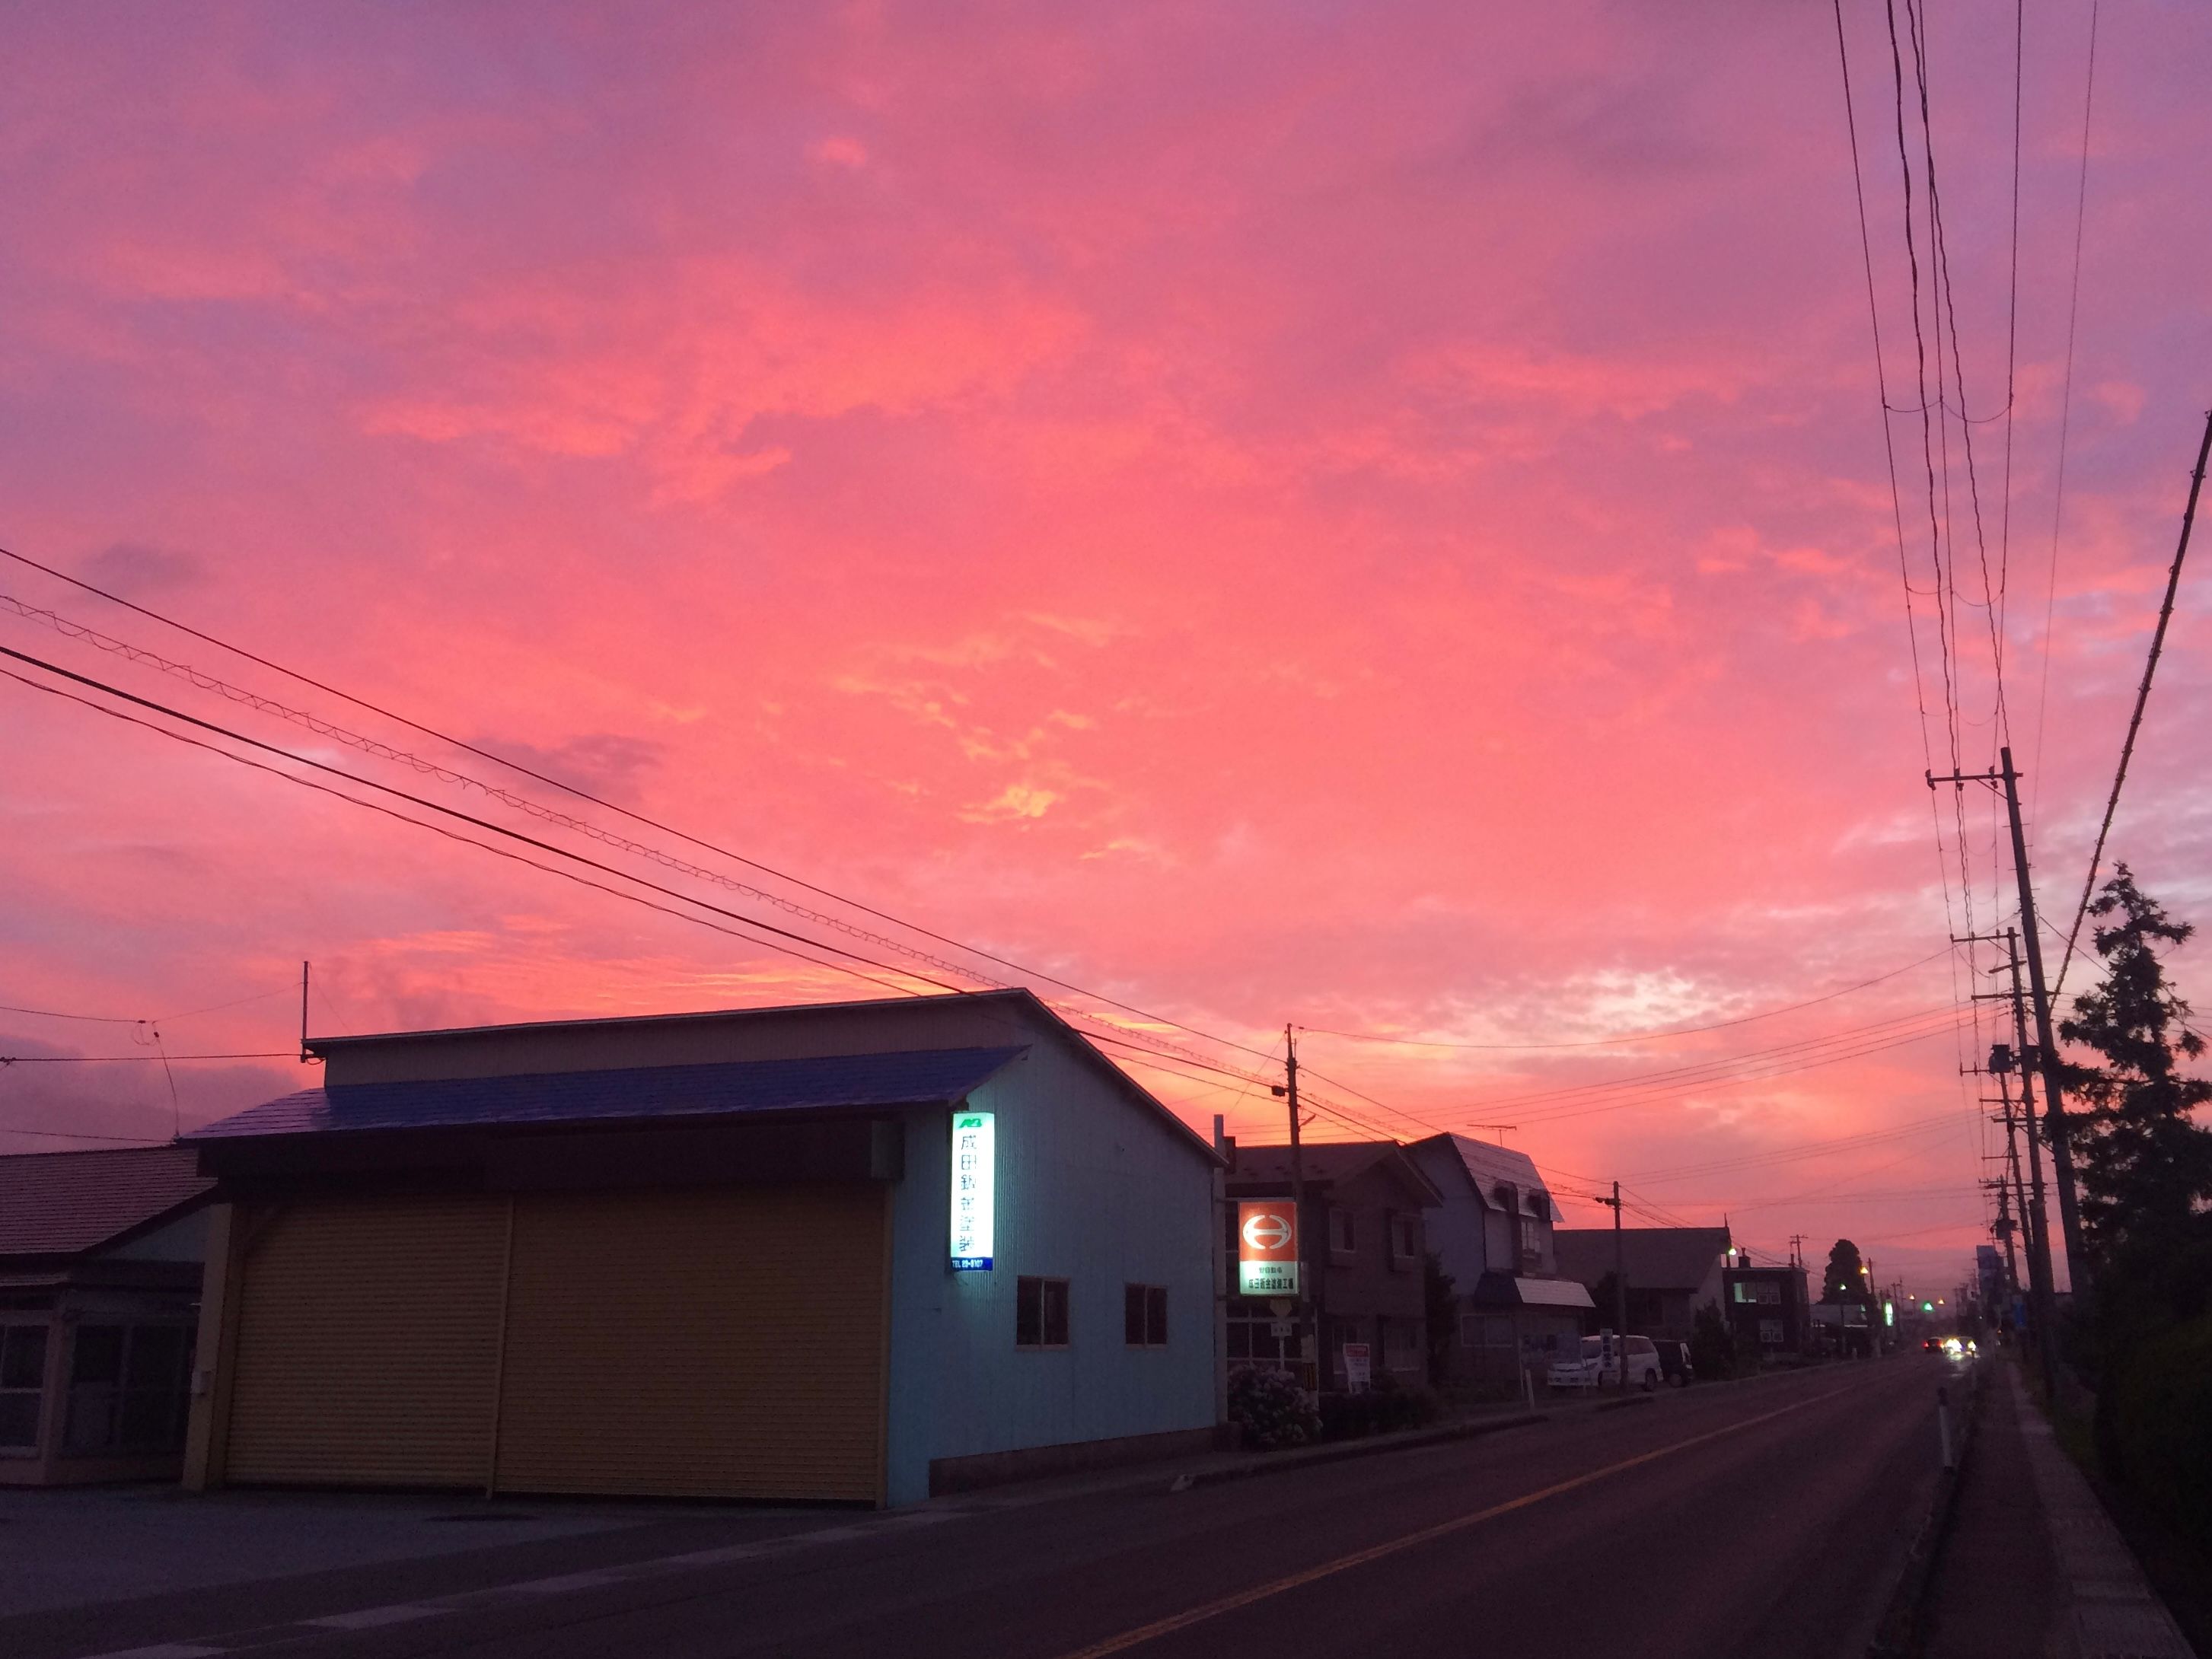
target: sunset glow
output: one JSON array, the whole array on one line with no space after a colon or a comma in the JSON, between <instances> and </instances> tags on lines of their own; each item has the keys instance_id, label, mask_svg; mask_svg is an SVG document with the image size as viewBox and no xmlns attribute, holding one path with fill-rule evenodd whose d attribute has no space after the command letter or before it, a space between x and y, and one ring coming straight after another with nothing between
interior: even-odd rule
<instances>
[{"instance_id":1,"label":"sunset glow","mask_svg":"<svg viewBox=\"0 0 2212 1659\"><path fill-rule=\"evenodd\" d=\"M1986 1231L1984 1117L1955 931L2004 921L1990 803L1968 797L1971 915L1928 800L1833 22L1826 7L915 7L27 8L0 57L0 545L750 860L1036 971L1024 974L592 807L17 563L0 570L0 645L911 972L946 975L871 933L1177 1045L1132 1073L1198 1127L1274 1139L1283 1025L1297 1024L1322 1138L1507 1123L1582 1227L1616 1176L1668 1217L1731 1226L1762 1261L1852 1236L1876 1268L1948 1287ZM295 1049L303 958L318 1034L877 995L884 988L466 847L0 679L1 1003L160 1023L158 1030L0 1012L6 1054L134 1058L0 1069L0 1152L168 1133L313 1080L290 1059L180 1060ZM2159 599L2212 378L2212 215L2196 166L2212 136L2212 39L2184 8L2108 8L2102 21L2070 410L2064 398L2087 11L2028 9L2010 500L1996 490L2007 362L2012 8L1941 8L1930 47L1961 356L1991 547L2007 514L2010 725L2033 800L2038 891L2070 919ZM2179 915L2212 920L2212 603L2185 585L2112 847ZM1909 403L1913 368L1887 52L1877 12L1846 9L1892 403ZM839 933L209 689L213 678L846 922ZM1988 759L1987 684L1966 678L1967 760ZM2069 425L2051 635L2044 635L2062 421ZM1638 1090L1562 1093L1676 1068Z\"/></svg>"}]
</instances>

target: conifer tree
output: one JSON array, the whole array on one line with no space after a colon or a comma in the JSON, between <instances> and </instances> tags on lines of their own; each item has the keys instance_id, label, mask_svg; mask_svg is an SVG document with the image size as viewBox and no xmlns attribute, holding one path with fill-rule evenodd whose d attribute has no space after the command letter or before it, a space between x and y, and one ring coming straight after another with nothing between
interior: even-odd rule
<instances>
[{"instance_id":1,"label":"conifer tree","mask_svg":"<svg viewBox=\"0 0 2212 1659\"><path fill-rule=\"evenodd\" d=\"M2183 1066L2202 1056L2207 1044L2189 1024L2191 1008L2170 985L2158 946L2180 947L2195 932L2141 890L2127 865L2121 863L2089 908L2095 919L2094 948L2106 966L2103 982L2075 1000L2073 1014L2058 1027L2063 1039L2100 1054L2102 1066L2069 1065L2069 1091L2080 1104L2069 1127L2082 1188L2081 1216L2089 1249L2106 1265L2138 1247L2174 1249L2190 1235L2199 1204L2212 1200L2212 1133L2193 1115L2212 1098L2212 1080L2187 1074Z\"/></svg>"}]
</instances>

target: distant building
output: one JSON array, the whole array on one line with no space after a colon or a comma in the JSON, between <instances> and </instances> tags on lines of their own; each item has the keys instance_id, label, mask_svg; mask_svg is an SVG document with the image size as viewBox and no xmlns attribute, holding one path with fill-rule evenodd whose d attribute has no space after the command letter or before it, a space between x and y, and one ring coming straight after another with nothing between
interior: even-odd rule
<instances>
[{"instance_id":1,"label":"distant building","mask_svg":"<svg viewBox=\"0 0 2212 1659\"><path fill-rule=\"evenodd\" d=\"M188 1412L188 1389L214 1183L200 1175L193 1152L175 1146L0 1156L0 1485L44 1485L174 1478L180 1470Z\"/></svg>"},{"instance_id":2,"label":"distant building","mask_svg":"<svg viewBox=\"0 0 2212 1659\"><path fill-rule=\"evenodd\" d=\"M1723 1312L1741 1344L1754 1346L1763 1358L1804 1353L1810 1345L1811 1328L1807 1270L1801 1266L1741 1266L1723 1269Z\"/></svg>"},{"instance_id":3,"label":"distant building","mask_svg":"<svg viewBox=\"0 0 2212 1659\"><path fill-rule=\"evenodd\" d=\"M1388 1371L1401 1382L1418 1386L1427 1380L1424 1213L1440 1196L1404 1148L1395 1141L1310 1144L1302 1148L1305 1204L1299 1228L1302 1264L1321 1329L1317 1371L1297 1354L1290 1326L1269 1299L1241 1297L1233 1278L1227 1282L1227 1353L1231 1366L1250 1363L1281 1365L1325 1390L1346 1387L1346 1345L1364 1343L1369 1349L1370 1374ZM1230 1202L1223 1235L1231 1265L1237 1200L1289 1196L1293 1187L1288 1145L1236 1146L1224 1185Z\"/></svg>"},{"instance_id":4,"label":"distant building","mask_svg":"<svg viewBox=\"0 0 2212 1659\"><path fill-rule=\"evenodd\" d=\"M225 1200L211 1245L188 1480L194 1484L332 1485L897 1504L1008 1477L1210 1445L1217 1420L1215 1151L1031 994L1007 992L316 1040L325 1086L264 1104L187 1136Z\"/></svg>"},{"instance_id":5,"label":"distant building","mask_svg":"<svg viewBox=\"0 0 2212 1659\"><path fill-rule=\"evenodd\" d=\"M1599 1291L1614 1272L1617 1247L1625 1256L1628 1332L1656 1338L1689 1340L1697 1308L1721 1303L1723 1268L1731 1238L1724 1228L1634 1228L1622 1230L1618 1246L1613 1229L1559 1230L1554 1237L1560 1273L1589 1288L1597 1304L1591 1317L1598 1329L1610 1326L1615 1319L1613 1301Z\"/></svg>"},{"instance_id":6,"label":"distant building","mask_svg":"<svg viewBox=\"0 0 2212 1659\"><path fill-rule=\"evenodd\" d=\"M1592 1300L1584 1285L1557 1273L1556 1207L1532 1161L1523 1153L1449 1133L1413 1143L1406 1150L1439 1194L1437 1205L1428 1212L1430 1243L1453 1282L1454 1316L1451 1330L1437 1334L1436 1348L1446 1381L1493 1386L1517 1385L1522 1370L1543 1368L1577 1339Z\"/></svg>"}]
</instances>

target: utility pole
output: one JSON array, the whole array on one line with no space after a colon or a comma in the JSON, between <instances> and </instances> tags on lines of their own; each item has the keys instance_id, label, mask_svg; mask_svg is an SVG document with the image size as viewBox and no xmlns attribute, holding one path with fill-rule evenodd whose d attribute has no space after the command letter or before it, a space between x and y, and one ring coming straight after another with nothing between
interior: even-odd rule
<instances>
[{"instance_id":1,"label":"utility pole","mask_svg":"<svg viewBox=\"0 0 2212 1659\"><path fill-rule=\"evenodd\" d=\"M1595 1194L1594 1201L1611 1207L1614 1215L1615 1253L1615 1327L1614 1346L1619 1366L1618 1375L1620 1391L1625 1395L1628 1388L1628 1367L1626 1364L1626 1339L1625 1248L1622 1224L1623 1207L1619 1181L1613 1182L1611 1198Z\"/></svg>"},{"instance_id":2,"label":"utility pole","mask_svg":"<svg viewBox=\"0 0 2212 1659\"><path fill-rule=\"evenodd\" d=\"M1287 1107L1297 1248L1300 1258L1296 1331L1302 1358L1309 1340L1312 1342L1313 1383L1317 1391L1327 1382L1321 1370L1323 1358L1317 1331L1310 1317L1312 1303L1308 1261L1320 1253L1310 1250L1304 1199L1297 1057L1293 1026L1287 1022L1285 1029Z\"/></svg>"},{"instance_id":3,"label":"utility pole","mask_svg":"<svg viewBox=\"0 0 2212 1659\"><path fill-rule=\"evenodd\" d=\"M2021 1087L2021 1115L2027 1132L2032 1184L2028 1218L2031 1284L2039 1346L2047 1391L2056 1400L2059 1383L2055 1298L2042 1162L2035 1125L2033 1072L2027 1061L2027 1015L2018 929L2008 927L2006 936L2015 1042L2014 1055L2004 1057L2018 1067Z\"/></svg>"},{"instance_id":4,"label":"utility pole","mask_svg":"<svg viewBox=\"0 0 2212 1659\"><path fill-rule=\"evenodd\" d=\"M2008 810L2020 905L2019 940L2024 950L2037 1032L2036 1057L2045 1083L2046 1139L2051 1149L2071 1288L2078 1302L2087 1304L2094 1293L2089 1266L2082 1245L2076 1196L2063 1102L2062 1076L2046 988L2017 785L2019 780L2008 745L2000 748L2000 769L1996 773L1926 775L1931 790L1939 783L1980 782L2001 787Z\"/></svg>"},{"instance_id":5,"label":"utility pole","mask_svg":"<svg viewBox=\"0 0 2212 1659\"><path fill-rule=\"evenodd\" d=\"M301 998L301 1061L305 1064L312 1058L307 1048L309 1013L308 1010L310 963L303 959Z\"/></svg>"}]
</instances>

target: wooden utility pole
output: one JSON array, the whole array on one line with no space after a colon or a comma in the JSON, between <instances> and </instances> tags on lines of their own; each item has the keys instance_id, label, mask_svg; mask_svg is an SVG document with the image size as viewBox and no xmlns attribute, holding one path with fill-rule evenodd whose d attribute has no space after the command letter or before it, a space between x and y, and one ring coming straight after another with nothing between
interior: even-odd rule
<instances>
[{"instance_id":1,"label":"wooden utility pole","mask_svg":"<svg viewBox=\"0 0 2212 1659\"><path fill-rule=\"evenodd\" d=\"M1313 1382L1317 1389L1326 1384L1317 1323L1310 1317L1312 1304L1309 1258L1318 1254L1309 1250L1304 1196L1297 1060L1293 1025L1285 1023L1285 1083L1297 1253L1298 1258L1297 1307L1295 1330L1303 1358L1310 1332L1315 1367Z\"/></svg>"},{"instance_id":2,"label":"wooden utility pole","mask_svg":"<svg viewBox=\"0 0 2212 1659\"><path fill-rule=\"evenodd\" d=\"M2008 811L2020 906L2019 943L2023 947L2036 1030L2035 1065L2045 1084L2045 1137L2051 1151L2071 1288L2078 1303L2087 1304L2093 1294L2091 1271L2083 1247L2063 1101L2062 1076L2045 975L2018 791L2018 777L2008 745L2000 748L2000 770L1980 774L1926 775L1931 790L1936 784L1979 782L2001 787ZM2023 1055L2022 1076L2024 1084L2030 1070Z\"/></svg>"},{"instance_id":3,"label":"wooden utility pole","mask_svg":"<svg viewBox=\"0 0 2212 1659\"><path fill-rule=\"evenodd\" d=\"M1628 1367L1626 1362L1626 1337L1625 1249L1622 1226L1623 1208L1619 1181L1612 1182L1612 1196L1595 1195L1595 1202L1611 1206L1614 1215L1615 1250L1614 1347L1619 1366L1619 1387L1625 1395L1628 1387Z\"/></svg>"}]
</instances>

